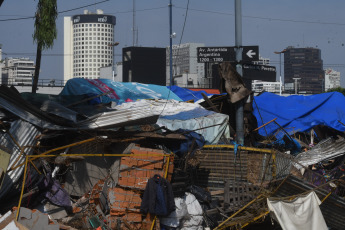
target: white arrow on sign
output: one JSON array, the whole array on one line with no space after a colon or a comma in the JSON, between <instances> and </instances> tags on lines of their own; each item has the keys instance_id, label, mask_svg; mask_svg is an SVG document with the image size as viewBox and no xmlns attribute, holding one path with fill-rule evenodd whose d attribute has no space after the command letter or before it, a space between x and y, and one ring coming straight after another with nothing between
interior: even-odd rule
<instances>
[{"instance_id":1,"label":"white arrow on sign","mask_svg":"<svg viewBox=\"0 0 345 230\"><path fill-rule=\"evenodd\" d=\"M246 54L249 58L253 58L254 55L256 55L256 52L253 52L253 50L249 50Z\"/></svg>"}]
</instances>

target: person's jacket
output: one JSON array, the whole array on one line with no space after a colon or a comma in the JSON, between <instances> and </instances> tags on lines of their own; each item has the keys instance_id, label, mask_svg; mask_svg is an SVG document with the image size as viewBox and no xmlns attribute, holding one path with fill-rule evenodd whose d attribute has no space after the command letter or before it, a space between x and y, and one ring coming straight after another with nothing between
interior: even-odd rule
<instances>
[{"instance_id":1,"label":"person's jacket","mask_svg":"<svg viewBox=\"0 0 345 230\"><path fill-rule=\"evenodd\" d=\"M154 175L154 177L150 178L147 183L143 196L140 211L145 214L149 213L161 216L165 216L170 214L171 212L175 210L175 205L173 193L171 185L169 182L159 175Z\"/></svg>"}]
</instances>

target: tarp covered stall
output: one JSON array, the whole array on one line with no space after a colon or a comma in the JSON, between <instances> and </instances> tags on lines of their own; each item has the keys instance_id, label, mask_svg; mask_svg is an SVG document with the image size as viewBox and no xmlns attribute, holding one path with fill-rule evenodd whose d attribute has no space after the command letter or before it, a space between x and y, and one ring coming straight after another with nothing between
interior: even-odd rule
<instances>
[{"instance_id":1,"label":"tarp covered stall","mask_svg":"<svg viewBox=\"0 0 345 230\"><path fill-rule=\"evenodd\" d=\"M75 78L69 80L66 84L60 95L88 95L91 97L97 95L105 94L100 97L100 103L109 103L113 101L119 104L128 101L135 101L139 99L173 99L178 101L182 101L179 97L165 86L162 86L150 84L144 84L132 82L117 82L107 79L91 79Z\"/></svg>"},{"instance_id":2,"label":"tarp covered stall","mask_svg":"<svg viewBox=\"0 0 345 230\"><path fill-rule=\"evenodd\" d=\"M293 127L295 131L305 132L309 130L313 127L319 125L325 125L339 131L345 131L345 126L339 122L345 123L345 107L343 106L345 103L345 96L339 92L326 93L308 96L298 95L294 95L286 97L266 92L258 96L255 97L255 102L253 105L254 111L253 113L257 119L259 127L268 122L276 118L277 123L284 128ZM271 126L269 125L265 127L268 136L272 134L280 127L276 126ZM260 135L267 136L264 128L259 130Z\"/></svg>"}]
</instances>

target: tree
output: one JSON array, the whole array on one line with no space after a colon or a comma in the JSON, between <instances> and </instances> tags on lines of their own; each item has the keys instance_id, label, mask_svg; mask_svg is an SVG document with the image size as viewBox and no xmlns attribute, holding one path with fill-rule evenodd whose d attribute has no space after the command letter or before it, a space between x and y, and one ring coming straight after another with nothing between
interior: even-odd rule
<instances>
[{"instance_id":1,"label":"tree","mask_svg":"<svg viewBox=\"0 0 345 230\"><path fill-rule=\"evenodd\" d=\"M339 87L335 88L332 88L327 90L327 92L339 92L343 94L345 97L345 88Z\"/></svg>"},{"instance_id":2,"label":"tree","mask_svg":"<svg viewBox=\"0 0 345 230\"><path fill-rule=\"evenodd\" d=\"M38 3L36 12L35 17L35 28L33 36L34 42L36 42L37 46L36 63L34 76L32 86L32 93L36 93L39 76L41 61L42 50L52 48L54 43L54 39L57 37L56 20L58 14L57 9L57 0L39 0Z\"/></svg>"}]
</instances>

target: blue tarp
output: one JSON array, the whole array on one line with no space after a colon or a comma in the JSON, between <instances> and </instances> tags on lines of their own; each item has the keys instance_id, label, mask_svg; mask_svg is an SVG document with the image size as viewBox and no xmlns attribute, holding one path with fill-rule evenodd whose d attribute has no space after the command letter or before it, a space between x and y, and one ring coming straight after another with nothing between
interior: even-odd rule
<instances>
[{"instance_id":1,"label":"blue tarp","mask_svg":"<svg viewBox=\"0 0 345 230\"><path fill-rule=\"evenodd\" d=\"M173 99L178 101L182 101L176 94L169 90L166 86L162 86L150 84L145 84L129 82L117 82L107 79L91 79L75 78L68 81L65 86L60 95L98 95L108 93L107 95L100 97L102 103L108 103L114 101L120 104L126 101L135 101L139 99Z\"/></svg>"},{"instance_id":2,"label":"blue tarp","mask_svg":"<svg viewBox=\"0 0 345 230\"><path fill-rule=\"evenodd\" d=\"M169 90L170 89L179 97L184 101L194 100L195 101L199 101L197 100L203 99L203 97L201 93L203 93L208 96L216 95L220 95L218 94L210 94L205 91L201 90L202 91L195 91L180 87L176 86L168 86Z\"/></svg>"},{"instance_id":3,"label":"blue tarp","mask_svg":"<svg viewBox=\"0 0 345 230\"><path fill-rule=\"evenodd\" d=\"M276 118L276 122L284 128L294 128L294 129L302 132L310 130L313 127L317 125L325 125L339 131L345 131L345 127L338 120L345 124L345 96L338 92L326 93L308 96L298 95L294 95L286 97L266 92L254 98L258 108L253 102L254 114L258 122L258 127ZM274 125L267 125L266 128L268 135L274 134L278 127ZM259 133L264 136L266 135L265 131L262 127L259 131Z\"/></svg>"}]
</instances>

